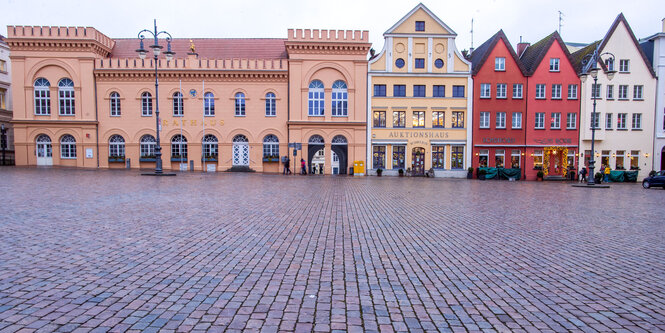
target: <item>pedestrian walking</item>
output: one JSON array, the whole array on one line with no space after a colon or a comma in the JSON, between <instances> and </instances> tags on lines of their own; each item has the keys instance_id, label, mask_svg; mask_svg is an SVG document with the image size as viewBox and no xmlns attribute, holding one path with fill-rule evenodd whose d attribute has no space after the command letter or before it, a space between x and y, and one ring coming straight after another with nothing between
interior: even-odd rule
<instances>
[{"instance_id":1,"label":"pedestrian walking","mask_svg":"<svg viewBox=\"0 0 665 333\"><path fill-rule=\"evenodd\" d=\"M306 164L305 160L301 158L301 173L302 175L306 175L307 173L306 168Z\"/></svg>"},{"instance_id":2,"label":"pedestrian walking","mask_svg":"<svg viewBox=\"0 0 665 333\"><path fill-rule=\"evenodd\" d=\"M289 155L286 155L284 161L284 170L283 174L284 174L288 175L292 173L290 169L290 160L288 156Z\"/></svg>"},{"instance_id":3,"label":"pedestrian walking","mask_svg":"<svg viewBox=\"0 0 665 333\"><path fill-rule=\"evenodd\" d=\"M583 167L580 172L580 182L583 183L587 181L587 176L586 178L587 172L587 171L586 167Z\"/></svg>"},{"instance_id":4,"label":"pedestrian walking","mask_svg":"<svg viewBox=\"0 0 665 333\"><path fill-rule=\"evenodd\" d=\"M609 166L610 165L606 165L604 171L604 182L609 182L609 177L611 170Z\"/></svg>"}]
</instances>

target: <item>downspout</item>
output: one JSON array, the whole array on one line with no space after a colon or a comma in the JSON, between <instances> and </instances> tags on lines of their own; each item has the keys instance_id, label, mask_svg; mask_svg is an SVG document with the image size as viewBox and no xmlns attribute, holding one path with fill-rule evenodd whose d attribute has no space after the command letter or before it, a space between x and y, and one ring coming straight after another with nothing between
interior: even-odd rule
<instances>
[{"instance_id":1,"label":"downspout","mask_svg":"<svg viewBox=\"0 0 665 333\"><path fill-rule=\"evenodd\" d=\"M96 144L97 152L96 156L97 162L97 168L101 167L100 166L99 147L99 131L98 108L98 100L96 74L95 76L96 63L97 62L93 61L93 80L94 84L95 106L95 120ZM99 60L103 62L103 59Z\"/></svg>"},{"instance_id":2,"label":"downspout","mask_svg":"<svg viewBox=\"0 0 665 333\"><path fill-rule=\"evenodd\" d=\"M528 118L529 106L528 108L529 100L529 77L525 76L526 79L525 96L526 101L525 106L525 113L523 129L524 129L524 143L525 161L529 156L527 153L527 148ZM524 179L526 182L526 160L524 164L523 162L524 168ZM533 164L533 160L532 158L532 162Z\"/></svg>"}]
</instances>

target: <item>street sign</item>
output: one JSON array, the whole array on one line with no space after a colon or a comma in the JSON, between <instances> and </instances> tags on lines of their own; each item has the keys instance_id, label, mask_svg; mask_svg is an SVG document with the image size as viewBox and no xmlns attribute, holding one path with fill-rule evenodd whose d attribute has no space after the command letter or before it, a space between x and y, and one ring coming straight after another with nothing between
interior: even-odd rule
<instances>
[{"instance_id":1,"label":"street sign","mask_svg":"<svg viewBox=\"0 0 665 333\"><path fill-rule=\"evenodd\" d=\"M300 143L296 143L296 149L298 150L302 150L302 144Z\"/></svg>"},{"instance_id":2,"label":"street sign","mask_svg":"<svg viewBox=\"0 0 665 333\"><path fill-rule=\"evenodd\" d=\"M295 148L296 144L297 143L288 143L288 147L291 148Z\"/></svg>"}]
</instances>

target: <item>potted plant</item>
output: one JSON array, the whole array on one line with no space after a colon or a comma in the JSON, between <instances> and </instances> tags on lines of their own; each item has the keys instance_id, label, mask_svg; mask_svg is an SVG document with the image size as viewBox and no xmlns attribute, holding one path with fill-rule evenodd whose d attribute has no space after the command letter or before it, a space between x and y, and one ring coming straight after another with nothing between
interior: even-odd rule
<instances>
[{"instance_id":1,"label":"potted plant","mask_svg":"<svg viewBox=\"0 0 665 333\"><path fill-rule=\"evenodd\" d=\"M473 175L474 168L472 167L470 167L468 168L467 179L472 179Z\"/></svg>"},{"instance_id":2,"label":"potted plant","mask_svg":"<svg viewBox=\"0 0 665 333\"><path fill-rule=\"evenodd\" d=\"M540 169L537 173L537 181L543 181L544 176L544 172L541 170Z\"/></svg>"},{"instance_id":3,"label":"potted plant","mask_svg":"<svg viewBox=\"0 0 665 333\"><path fill-rule=\"evenodd\" d=\"M378 168L376 171L378 177L381 177L383 170L382 168Z\"/></svg>"},{"instance_id":4,"label":"potted plant","mask_svg":"<svg viewBox=\"0 0 665 333\"><path fill-rule=\"evenodd\" d=\"M404 169L400 168L398 171L399 176L402 177L403 177L405 172Z\"/></svg>"},{"instance_id":5,"label":"potted plant","mask_svg":"<svg viewBox=\"0 0 665 333\"><path fill-rule=\"evenodd\" d=\"M486 180L486 177L487 171L483 169L479 169L478 172L478 179L481 180Z\"/></svg>"},{"instance_id":6,"label":"potted plant","mask_svg":"<svg viewBox=\"0 0 665 333\"><path fill-rule=\"evenodd\" d=\"M597 184L601 184L603 178L603 174L600 172L596 172L594 176L594 179Z\"/></svg>"}]
</instances>

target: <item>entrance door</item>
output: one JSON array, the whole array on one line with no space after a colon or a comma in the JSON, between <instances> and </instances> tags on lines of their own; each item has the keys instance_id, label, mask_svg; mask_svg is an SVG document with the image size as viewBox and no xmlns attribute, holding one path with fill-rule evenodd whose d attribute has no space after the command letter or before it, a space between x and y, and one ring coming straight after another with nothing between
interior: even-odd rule
<instances>
[{"instance_id":1,"label":"entrance door","mask_svg":"<svg viewBox=\"0 0 665 333\"><path fill-rule=\"evenodd\" d=\"M418 176L419 175L424 175L424 171L425 165L424 167L425 157L425 149L420 147L417 147L412 149L412 162L411 167L412 171L412 175Z\"/></svg>"},{"instance_id":2,"label":"entrance door","mask_svg":"<svg viewBox=\"0 0 665 333\"><path fill-rule=\"evenodd\" d=\"M37 166L50 166L53 164L52 157L52 146L50 137L44 134L42 134L37 138L36 142L36 146Z\"/></svg>"},{"instance_id":3,"label":"entrance door","mask_svg":"<svg viewBox=\"0 0 665 333\"><path fill-rule=\"evenodd\" d=\"M661 159L660 170L665 170L665 147L663 147L661 151Z\"/></svg>"},{"instance_id":4,"label":"entrance door","mask_svg":"<svg viewBox=\"0 0 665 333\"><path fill-rule=\"evenodd\" d=\"M233 166L249 166L249 160L250 162L249 153L249 147L247 138L243 135L238 135L233 138Z\"/></svg>"},{"instance_id":5,"label":"entrance door","mask_svg":"<svg viewBox=\"0 0 665 333\"><path fill-rule=\"evenodd\" d=\"M550 150L552 151L547 151L547 154L549 154L549 163L548 174L552 176L558 176L562 175L563 170L562 169L562 150Z\"/></svg>"},{"instance_id":6,"label":"entrance door","mask_svg":"<svg viewBox=\"0 0 665 333\"><path fill-rule=\"evenodd\" d=\"M335 152L334 149L331 153L331 160L332 174L336 175L339 174L339 160L338 156Z\"/></svg>"}]
</instances>

